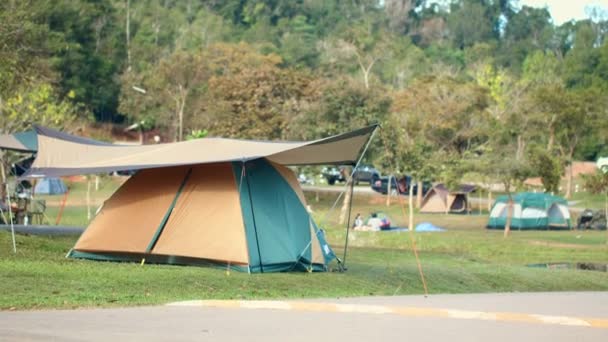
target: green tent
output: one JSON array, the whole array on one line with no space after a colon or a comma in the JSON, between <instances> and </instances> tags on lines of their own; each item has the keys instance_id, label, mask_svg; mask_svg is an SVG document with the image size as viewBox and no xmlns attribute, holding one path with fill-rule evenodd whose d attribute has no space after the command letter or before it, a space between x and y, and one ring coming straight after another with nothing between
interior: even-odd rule
<instances>
[{"instance_id":1,"label":"green tent","mask_svg":"<svg viewBox=\"0 0 608 342\"><path fill-rule=\"evenodd\" d=\"M560 197L544 193L537 193L523 192L512 195L513 203L513 214L511 222L511 229L523 230L530 229L571 229L571 221L567 201ZM504 195L497 198L490 213L489 221L487 227L491 229L504 229L506 223L508 210L508 196Z\"/></svg>"}]
</instances>

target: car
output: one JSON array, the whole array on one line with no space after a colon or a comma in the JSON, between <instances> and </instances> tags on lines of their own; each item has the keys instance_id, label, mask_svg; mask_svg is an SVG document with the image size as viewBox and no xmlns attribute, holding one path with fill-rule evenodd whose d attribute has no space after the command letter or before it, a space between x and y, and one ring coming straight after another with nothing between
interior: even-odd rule
<instances>
[{"instance_id":1,"label":"car","mask_svg":"<svg viewBox=\"0 0 608 342\"><path fill-rule=\"evenodd\" d=\"M322 176L326 179L328 184L333 185L337 182L344 182L345 180L344 174L342 168L334 167L324 167L322 170Z\"/></svg>"},{"instance_id":2,"label":"car","mask_svg":"<svg viewBox=\"0 0 608 342\"><path fill-rule=\"evenodd\" d=\"M359 165L354 172L353 177L355 184L362 182L373 184L376 180L380 178L380 172L371 165ZM328 184L333 185L338 182L345 182L347 178L349 170L347 166L342 166L338 167L324 167L322 170L322 176L326 179Z\"/></svg>"},{"instance_id":3,"label":"car","mask_svg":"<svg viewBox=\"0 0 608 342\"><path fill-rule=\"evenodd\" d=\"M608 173L608 157L599 157L596 164L599 170L600 170L604 173Z\"/></svg>"},{"instance_id":4,"label":"car","mask_svg":"<svg viewBox=\"0 0 608 342\"><path fill-rule=\"evenodd\" d=\"M354 172L353 177L355 184L362 182L368 183L371 185L375 183L380 177L380 172L371 165L359 165Z\"/></svg>"},{"instance_id":5,"label":"car","mask_svg":"<svg viewBox=\"0 0 608 342\"><path fill-rule=\"evenodd\" d=\"M401 194L409 194L409 185L412 180L411 176L405 176L398 178L391 175L391 192L396 193L397 191ZM387 194L388 188L388 176L379 178L371 185L371 189L382 194ZM425 195L432 187L432 183L428 181L424 181L423 184L422 194ZM412 192L416 195L418 191L418 184L414 182Z\"/></svg>"}]
</instances>

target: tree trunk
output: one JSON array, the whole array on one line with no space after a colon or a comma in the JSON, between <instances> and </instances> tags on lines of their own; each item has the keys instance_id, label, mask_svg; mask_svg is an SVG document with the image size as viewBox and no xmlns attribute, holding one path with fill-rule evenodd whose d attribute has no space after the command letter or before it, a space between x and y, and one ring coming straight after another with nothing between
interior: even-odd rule
<instances>
[{"instance_id":1,"label":"tree trunk","mask_svg":"<svg viewBox=\"0 0 608 342\"><path fill-rule=\"evenodd\" d=\"M565 197L566 199L570 199L571 198L571 194L573 174L573 164L571 160L570 165L567 169L566 181L566 190Z\"/></svg>"},{"instance_id":2,"label":"tree trunk","mask_svg":"<svg viewBox=\"0 0 608 342\"><path fill-rule=\"evenodd\" d=\"M510 232L512 218L513 216L513 202L512 197L510 192L508 192L507 216L504 230L504 238L507 238Z\"/></svg>"},{"instance_id":3,"label":"tree trunk","mask_svg":"<svg viewBox=\"0 0 608 342\"><path fill-rule=\"evenodd\" d=\"M550 152L553 148L553 146L555 138L555 129L552 124L549 129L549 138L547 146L547 151Z\"/></svg>"},{"instance_id":4,"label":"tree trunk","mask_svg":"<svg viewBox=\"0 0 608 342\"><path fill-rule=\"evenodd\" d=\"M183 85L179 85L179 97L180 105L179 103L178 122L178 141L182 141L183 139L183 119L185 104L187 96L188 91L181 86Z\"/></svg>"},{"instance_id":5,"label":"tree trunk","mask_svg":"<svg viewBox=\"0 0 608 342\"><path fill-rule=\"evenodd\" d=\"M415 230L414 229L414 220L413 191L413 187L409 186L408 200L409 202L409 212L408 229L411 231Z\"/></svg>"},{"instance_id":6,"label":"tree trunk","mask_svg":"<svg viewBox=\"0 0 608 342\"><path fill-rule=\"evenodd\" d=\"M127 67L127 71L131 71L131 62L130 41L130 0L126 0L126 37Z\"/></svg>"},{"instance_id":7,"label":"tree trunk","mask_svg":"<svg viewBox=\"0 0 608 342\"><path fill-rule=\"evenodd\" d=\"M489 213L491 211L492 203L492 192L490 187L488 190L488 203L487 208Z\"/></svg>"},{"instance_id":8,"label":"tree trunk","mask_svg":"<svg viewBox=\"0 0 608 342\"><path fill-rule=\"evenodd\" d=\"M566 175L567 181L567 187L566 191L565 198L568 199L571 197L572 190L573 170L573 157L575 149L577 144L578 138L575 138L571 140L572 143L568 150L567 160L569 161L570 166L568 170Z\"/></svg>"},{"instance_id":9,"label":"tree trunk","mask_svg":"<svg viewBox=\"0 0 608 342\"><path fill-rule=\"evenodd\" d=\"M422 201L423 193L423 182L418 180L417 185L416 204L416 208L419 209L420 209Z\"/></svg>"},{"instance_id":10,"label":"tree trunk","mask_svg":"<svg viewBox=\"0 0 608 342\"><path fill-rule=\"evenodd\" d=\"M386 206L389 207L390 207L391 201L391 175L389 175L388 178L387 188L386 201ZM397 187L397 192L399 191ZM399 194L398 195L399 197Z\"/></svg>"},{"instance_id":11,"label":"tree trunk","mask_svg":"<svg viewBox=\"0 0 608 342\"><path fill-rule=\"evenodd\" d=\"M605 197L605 215L606 223L608 226L608 192L606 192ZM608 228L607 226L606 233L607 231L607 236L606 243L608 246Z\"/></svg>"},{"instance_id":12,"label":"tree trunk","mask_svg":"<svg viewBox=\"0 0 608 342\"><path fill-rule=\"evenodd\" d=\"M520 160L522 159L525 147L525 141L522 135L518 135L517 138L517 143L516 160Z\"/></svg>"}]
</instances>

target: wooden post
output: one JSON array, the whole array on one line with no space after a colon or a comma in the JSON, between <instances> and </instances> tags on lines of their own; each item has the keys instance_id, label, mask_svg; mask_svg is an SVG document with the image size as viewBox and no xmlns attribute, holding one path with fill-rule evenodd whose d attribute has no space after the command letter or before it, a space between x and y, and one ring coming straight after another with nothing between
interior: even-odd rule
<instances>
[{"instance_id":1,"label":"wooden post","mask_svg":"<svg viewBox=\"0 0 608 342\"><path fill-rule=\"evenodd\" d=\"M386 205L388 207L390 207L391 201L391 175L389 175L388 178L387 188ZM399 197L399 192L398 187L397 185L397 194Z\"/></svg>"},{"instance_id":2,"label":"wooden post","mask_svg":"<svg viewBox=\"0 0 608 342\"><path fill-rule=\"evenodd\" d=\"M509 192L508 197L507 212L507 216L504 229L504 238L507 238L510 232L510 227L513 215L513 201L511 197L511 195Z\"/></svg>"},{"instance_id":3,"label":"wooden post","mask_svg":"<svg viewBox=\"0 0 608 342\"><path fill-rule=\"evenodd\" d=\"M91 219L91 202L90 198L91 186L91 181L90 176L87 176L87 191L86 196L87 214L87 220L90 221Z\"/></svg>"},{"instance_id":4,"label":"wooden post","mask_svg":"<svg viewBox=\"0 0 608 342\"><path fill-rule=\"evenodd\" d=\"M413 185L412 187L410 183L408 197L409 204L409 208L408 229L411 231L415 230L414 229L414 225L413 198Z\"/></svg>"}]
</instances>

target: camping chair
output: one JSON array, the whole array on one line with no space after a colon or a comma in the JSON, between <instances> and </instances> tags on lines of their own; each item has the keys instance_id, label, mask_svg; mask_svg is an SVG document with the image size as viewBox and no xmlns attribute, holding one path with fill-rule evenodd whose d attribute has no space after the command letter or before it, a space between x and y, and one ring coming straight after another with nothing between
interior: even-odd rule
<instances>
[{"instance_id":1,"label":"camping chair","mask_svg":"<svg viewBox=\"0 0 608 342\"><path fill-rule=\"evenodd\" d=\"M44 213L46 209L46 201L42 199L34 199L36 200L32 200L28 214L30 217L31 215L31 220L32 224L43 224L44 222Z\"/></svg>"}]
</instances>

